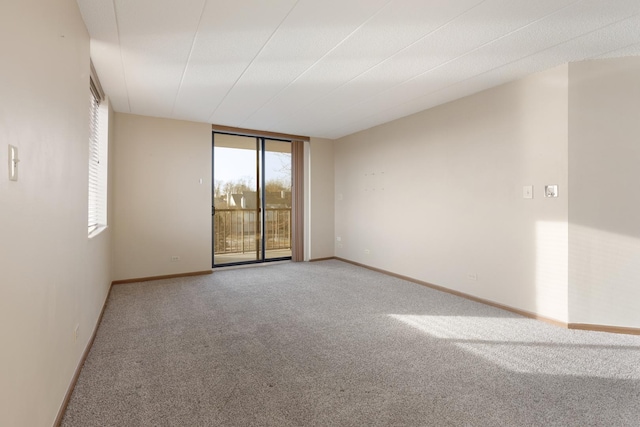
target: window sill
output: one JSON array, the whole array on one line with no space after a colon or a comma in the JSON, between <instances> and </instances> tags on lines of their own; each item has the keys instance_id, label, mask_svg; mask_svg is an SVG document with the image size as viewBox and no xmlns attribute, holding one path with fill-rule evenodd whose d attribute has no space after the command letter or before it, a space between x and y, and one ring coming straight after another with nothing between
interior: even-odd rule
<instances>
[{"instance_id":1,"label":"window sill","mask_svg":"<svg viewBox=\"0 0 640 427\"><path fill-rule=\"evenodd\" d=\"M91 239L97 236L102 233L102 232L108 228L106 225L101 225L99 226L98 226L89 232L88 237L90 239Z\"/></svg>"}]
</instances>

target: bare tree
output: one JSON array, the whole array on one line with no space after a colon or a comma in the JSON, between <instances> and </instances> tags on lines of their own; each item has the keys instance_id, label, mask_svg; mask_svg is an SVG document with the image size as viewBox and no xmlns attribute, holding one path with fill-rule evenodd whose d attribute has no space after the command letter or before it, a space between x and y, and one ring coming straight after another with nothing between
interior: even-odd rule
<instances>
[{"instance_id":1,"label":"bare tree","mask_svg":"<svg viewBox=\"0 0 640 427\"><path fill-rule=\"evenodd\" d=\"M272 193L277 192L287 191L291 191L291 186L290 181L288 182L283 177L278 179L272 179L266 182L265 186L265 190Z\"/></svg>"}]
</instances>

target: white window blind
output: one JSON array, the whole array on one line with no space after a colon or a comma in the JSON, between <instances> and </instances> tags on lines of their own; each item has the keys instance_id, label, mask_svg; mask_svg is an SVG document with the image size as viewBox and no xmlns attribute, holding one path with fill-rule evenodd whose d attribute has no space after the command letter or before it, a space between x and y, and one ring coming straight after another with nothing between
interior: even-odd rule
<instances>
[{"instance_id":1,"label":"white window blind","mask_svg":"<svg viewBox=\"0 0 640 427\"><path fill-rule=\"evenodd\" d=\"M93 77L90 80L90 86L89 107L90 117L89 126L90 130L89 141L89 166L88 189L88 231L90 235L101 227L106 225L106 181L107 177L106 164L106 142L104 137L105 133L101 127L106 125L102 121L101 106L101 92L99 89L99 84L96 84Z\"/></svg>"}]
</instances>

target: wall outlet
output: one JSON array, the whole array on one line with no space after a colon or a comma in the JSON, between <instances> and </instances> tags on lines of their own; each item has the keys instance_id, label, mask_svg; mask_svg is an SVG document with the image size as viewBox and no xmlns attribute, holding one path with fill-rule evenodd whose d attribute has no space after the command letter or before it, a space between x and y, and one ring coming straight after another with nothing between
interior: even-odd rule
<instances>
[{"instance_id":1,"label":"wall outlet","mask_svg":"<svg viewBox=\"0 0 640 427\"><path fill-rule=\"evenodd\" d=\"M180 257L178 256L171 256L171 262L176 262L180 261Z\"/></svg>"},{"instance_id":2,"label":"wall outlet","mask_svg":"<svg viewBox=\"0 0 640 427\"><path fill-rule=\"evenodd\" d=\"M557 198L558 196L558 186L556 185L549 185L545 186L545 197L548 198Z\"/></svg>"},{"instance_id":3,"label":"wall outlet","mask_svg":"<svg viewBox=\"0 0 640 427\"><path fill-rule=\"evenodd\" d=\"M342 243L338 243L337 246L338 248L342 248L343 246L343 244Z\"/></svg>"},{"instance_id":4,"label":"wall outlet","mask_svg":"<svg viewBox=\"0 0 640 427\"><path fill-rule=\"evenodd\" d=\"M337 242L341 242L341 237L339 236L337 236L336 239Z\"/></svg>"},{"instance_id":5,"label":"wall outlet","mask_svg":"<svg viewBox=\"0 0 640 427\"><path fill-rule=\"evenodd\" d=\"M467 276L467 278L471 280L476 281L477 279L478 278L476 273L468 273Z\"/></svg>"},{"instance_id":6,"label":"wall outlet","mask_svg":"<svg viewBox=\"0 0 640 427\"><path fill-rule=\"evenodd\" d=\"M364 251L365 255L368 255L372 252L368 249L365 249Z\"/></svg>"},{"instance_id":7,"label":"wall outlet","mask_svg":"<svg viewBox=\"0 0 640 427\"><path fill-rule=\"evenodd\" d=\"M79 334L79 324L76 324L74 331L74 341L77 341Z\"/></svg>"}]
</instances>

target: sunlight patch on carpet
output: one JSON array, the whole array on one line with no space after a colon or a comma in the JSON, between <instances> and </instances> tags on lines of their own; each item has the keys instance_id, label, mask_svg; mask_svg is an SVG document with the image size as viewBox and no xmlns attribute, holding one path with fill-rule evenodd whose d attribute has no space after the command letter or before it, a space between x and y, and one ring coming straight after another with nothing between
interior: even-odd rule
<instances>
[{"instance_id":1,"label":"sunlight patch on carpet","mask_svg":"<svg viewBox=\"0 0 640 427\"><path fill-rule=\"evenodd\" d=\"M566 342L566 334L563 340L555 340L552 334L541 335L538 329L527 328L527 322L536 322L525 318L501 318L457 316L407 315L389 314L390 317L429 335L445 341L508 370L521 373L553 375L585 376L616 379L640 380L640 341L635 337L629 337L628 344L607 343L605 334L574 331L572 341Z\"/></svg>"}]
</instances>

